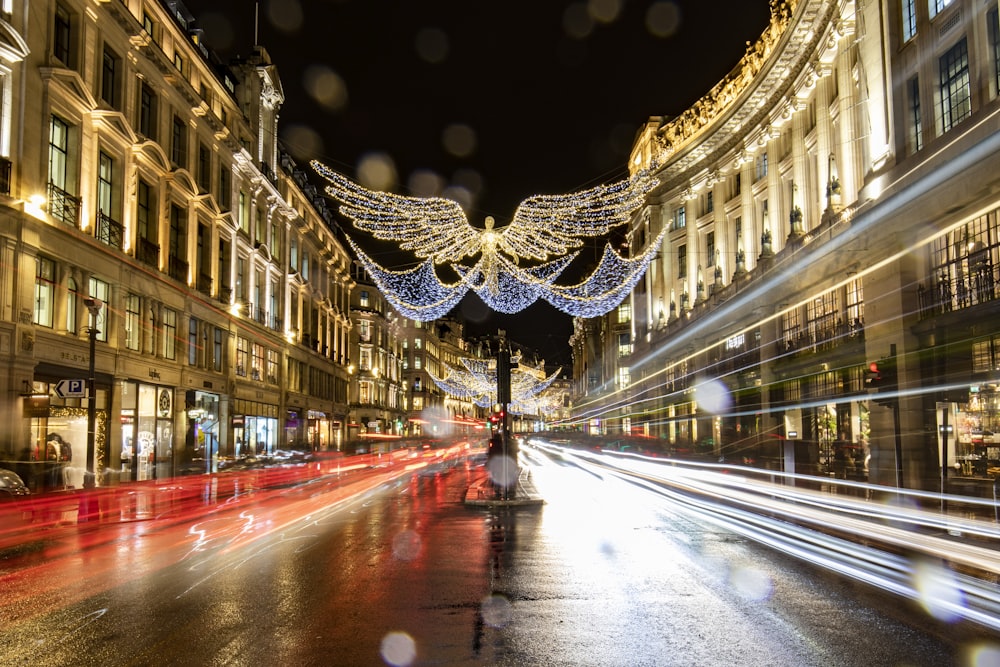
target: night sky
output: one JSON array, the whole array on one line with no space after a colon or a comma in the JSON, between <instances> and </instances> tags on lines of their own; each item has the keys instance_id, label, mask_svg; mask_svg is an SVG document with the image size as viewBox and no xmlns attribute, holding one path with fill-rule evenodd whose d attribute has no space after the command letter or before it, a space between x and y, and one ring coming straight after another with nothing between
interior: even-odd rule
<instances>
[{"instance_id":1,"label":"night sky","mask_svg":"<svg viewBox=\"0 0 1000 667\"><path fill-rule=\"evenodd\" d=\"M277 67L286 96L279 124L283 145L305 169L314 158L372 187L416 196L441 194L459 199L475 227L489 214L505 226L521 200L531 195L570 192L626 177L627 157L637 131L649 117L678 115L726 75L763 30L769 18L768 0L592 0L586 3L557 0L427 0L185 0L209 46L225 60L250 54L255 32ZM471 292L453 313L466 320L470 334L492 334L499 328L549 362L570 366L571 319L544 302L515 315L494 315ZM345 223L345 228L390 269L410 268L416 258L385 253ZM581 262L598 258L603 246L599 241L582 253ZM388 173L388 181L372 180Z\"/></svg>"}]
</instances>

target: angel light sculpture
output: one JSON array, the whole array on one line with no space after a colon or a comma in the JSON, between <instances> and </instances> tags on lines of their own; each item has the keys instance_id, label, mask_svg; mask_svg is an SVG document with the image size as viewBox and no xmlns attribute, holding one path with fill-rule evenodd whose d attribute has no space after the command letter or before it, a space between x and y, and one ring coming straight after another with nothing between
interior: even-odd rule
<instances>
[{"instance_id":1,"label":"angel light sculpture","mask_svg":"<svg viewBox=\"0 0 1000 667\"><path fill-rule=\"evenodd\" d=\"M471 288L490 308L503 313L517 313L541 298L570 315L588 317L602 315L618 305L641 278L660 245L665 230L635 258L622 257L607 243L598 266L580 283L566 286L554 282L578 254L585 239L607 235L613 228L628 223L657 181L646 170L624 180L571 194L531 196L520 203L509 225L497 229L493 217L486 217L484 230L472 226L458 202L440 197L421 198L368 189L314 160L311 167L329 182L324 191L340 203L339 212L353 222L354 227L381 240L397 242L401 250L411 251L423 261L413 269L394 271L379 265L349 237L350 245L387 300L405 317L426 322L443 316L455 306ZM459 278L453 283L442 282L435 269L439 266L449 266Z\"/></svg>"}]
</instances>

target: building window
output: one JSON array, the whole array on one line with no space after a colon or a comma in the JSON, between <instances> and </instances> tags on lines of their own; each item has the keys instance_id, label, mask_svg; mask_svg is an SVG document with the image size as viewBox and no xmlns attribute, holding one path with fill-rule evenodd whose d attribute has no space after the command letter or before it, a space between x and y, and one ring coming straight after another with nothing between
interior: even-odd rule
<instances>
[{"instance_id":1,"label":"building window","mask_svg":"<svg viewBox=\"0 0 1000 667\"><path fill-rule=\"evenodd\" d=\"M229 165L221 164L219 174L219 190L218 195L219 205L222 210L229 210L231 206L231 173Z\"/></svg>"},{"instance_id":2,"label":"building window","mask_svg":"<svg viewBox=\"0 0 1000 667\"><path fill-rule=\"evenodd\" d=\"M238 217L238 224L240 231L241 231L249 236L249 201L248 196L245 191L240 190L239 195L239 204L237 213Z\"/></svg>"},{"instance_id":3,"label":"building window","mask_svg":"<svg viewBox=\"0 0 1000 667\"><path fill-rule=\"evenodd\" d=\"M922 129L920 104L919 83L918 77L914 76L908 83L909 95L909 140L911 152L919 151L922 147Z\"/></svg>"},{"instance_id":4,"label":"building window","mask_svg":"<svg viewBox=\"0 0 1000 667\"><path fill-rule=\"evenodd\" d=\"M175 204L171 204L170 209L168 253L168 274L173 278L181 282L188 282L187 243L186 233L187 229L185 210Z\"/></svg>"},{"instance_id":5,"label":"building window","mask_svg":"<svg viewBox=\"0 0 1000 667\"><path fill-rule=\"evenodd\" d=\"M210 189L211 175L211 161L209 148L206 145L199 143L198 164L198 185L201 192L208 192Z\"/></svg>"},{"instance_id":6,"label":"building window","mask_svg":"<svg viewBox=\"0 0 1000 667\"><path fill-rule=\"evenodd\" d=\"M618 323L623 324L629 323L631 320L631 304L629 301L625 301L618 305L617 311Z\"/></svg>"},{"instance_id":7,"label":"building window","mask_svg":"<svg viewBox=\"0 0 1000 667\"><path fill-rule=\"evenodd\" d=\"M254 241L259 245L265 245L267 238L266 228L267 222L265 214L262 208L258 207L256 213L256 223Z\"/></svg>"},{"instance_id":8,"label":"building window","mask_svg":"<svg viewBox=\"0 0 1000 667\"><path fill-rule=\"evenodd\" d=\"M781 315L781 335L785 350L791 350L796 348L801 342L801 325L799 308L793 308Z\"/></svg>"},{"instance_id":9,"label":"building window","mask_svg":"<svg viewBox=\"0 0 1000 667\"><path fill-rule=\"evenodd\" d=\"M686 227L686 207L682 206L674 211L673 229L675 230L682 229Z\"/></svg>"},{"instance_id":10,"label":"building window","mask_svg":"<svg viewBox=\"0 0 1000 667\"><path fill-rule=\"evenodd\" d=\"M248 339L242 336L237 338L236 361L236 376L246 377L248 373L249 363L249 356L250 344Z\"/></svg>"},{"instance_id":11,"label":"building window","mask_svg":"<svg viewBox=\"0 0 1000 667\"><path fill-rule=\"evenodd\" d=\"M122 247L123 226L116 220L118 194L114 176L115 168L113 160L107 153L99 151L97 195L97 210L96 238L103 243L118 248Z\"/></svg>"},{"instance_id":12,"label":"building window","mask_svg":"<svg viewBox=\"0 0 1000 667\"><path fill-rule=\"evenodd\" d=\"M50 126L49 157L49 184L55 186L65 192L69 186L69 141L70 129L68 124L57 116L52 116Z\"/></svg>"},{"instance_id":13,"label":"building window","mask_svg":"<svg viewBox=\"0 0 1000 667\"><path fill-rule=\"evenodd\" d=\"M74 35L72 27L73 22L71 15L64 5L60 3L56 5L53 33L53 55L68 68L75 68L74 47Z\"/></svg>"},{"instance_id":14,"label":"building window","mask_svg":"<svg viewBox=\"0 0 1000 667\"><path fill-rule=\"evenodd\" d=\"M100 150L99 155L97 197L98 212L105 215L111 215L113 202L113 159L106 153Z\"/></svg>"},{"instance_id":15,"label":"building window","mask_svg":"<svg viewBox=\"0 0 1000 667\"><path fill-rule=\"evenodd\" d=\"M422 369L422 356L420 355L414 355L414 369L418 370Z\"/></svg>"},{"instance_id":16,"label":"building window","mask_svg":"<svg viewBox=\"0 0 1000 667\"><path fill-rule=\"evenodd\" d=\"M928 0L930 18L933 19L938 14L951 4L953 0Z\"/></svg>"},{"instance_id":17,"label":"building window","mask_svg":"<svg viewBox=\"0 0 1000 667\"><path fill-rule=\"evenodd\" d=\"M36 257L36 273L34 295L34 302L33 323L41 326L53 328L55 282L55 265L53 261L42 257Z\"/></svg>"},{"instance_id":18,"label":"building window","mask_svg":"<svg viewBox=\"0 0 1000 667\"><path fill-rule=\"evenodd\" d=\"M759 180L767 176L768 172L768 156L766 152L764 152L756 158L755 167L755 180Z\"/></svg>"},{"instance_id":19,"label":"building window","mask_svg":"<svg viewBox=\"0 0 1000 667\"><path fill-rule=\"evenodd\" d=\"M246 285L247 267L247 258L240 256L237 260L236 285L236 302L242 304L247 302L247 289Z\"/></svg>"},{"instance_id":20,"label":"building window","mask_svg":"<svg viewBox=\"0 0 1000 667\"><path fill-rule=\"evenodd\" d=\"M687 277L687 252L686 245L682 245L678 247L678 278L683 279Z\"/></svg>"},{"instance_id":21,"label":"building window","mask_svg":"<svg viewBox=\"0 0 1000 667\"><path fill-rule=\"evenodd\" d=\"M372 386L370 382L359 382L359 403L363 404L367 404L371 403L372 395Z\"/></svg>"},{"instance_id":22,"label":"building window","mask_svg":"<svg viewBox=\"0 0 1000 667\"><path fill-rule=\"evenodd\" d=\"M220 373L223 369L223 361L224 351L223 342L224 330L218 327L214 327L213 330L213 370Z\"/></svg>"},{"instance_id":23,"label":"building window","mask_svg":"<svg viewBox=\"0 0 1000 667\"><path fill-rule=\"evenodd\" d=\"M618 358L629 356L632 352L631 337L629 333L618 333Z\"/></svg>"},{"instance_id":24,"label":"building window","mask_svg":"<svg viewBox=\"0 0 1000 667\"><path fill-rule=\"evenodd\" d=\"M915 36L916 32L916 23L915 0L901 0L902 28L903 38L904 42L909 40Z\"/></svg>"},{"instance_id":25,"label":"building window","mask_svg":"<svg viewBox=\"0 0 1000 667\"><path fill-rule=\"evenodd\" d=\"M129 293L125 299L125 340L126 348L137 352L140 348L141 335L141 300L138 295Z\"/></svg>"},{"instance_id":26,"label":"building window","mask_svg":"<svg viewBox=\"0 0 1000 667\"><path fill-rule=\"evenodd\" d=\"M366 290L361 290L359 293L359 302L361 307L365 308L369 308L369 292Z\"/></svg>"},{"instance_id":27,"label":"building window","mask_svg":"<svg viewBox=\"0 0 1000 667\"><path fill-rule=\"evenodd\" d=\"M618 368L618 384L620 388L624 388L630 384L630 368L625 366Z\"/></svg>"},{"instance_id":28,"label":"building window","mask_svg":"<svg viewBox=\"0 0 1000 667\"><path fill-rule=\"evenodd\" d=\"M268 348L266 351L266 367L267 373L266 380L269 384L276 385L279 383L278 372L278 351Z\"/></svg>"},{"instance_id":29,"label":"building window","mask_svg":"<svg viewBox=\"0 0 1000 667\"><path fill-rule=\"evenodd\" d=\"M864 317L864 301L862 280L856 279L846 285L846 303L847 321L850 335L853 336L863 333Z\"/></svg>"},{"instance_id":30,"label":"building window","mask_svg":"<svg viewBox=\"0 0 1000 667\"><path fill-rule=\"evenodd\" d=\"M704 214L708 214L714 212L714 192L710 190L710 191L706 193L704 203Z\"/></svg>"},{"instance_id":31,"label":"building window","mask_svg":"<svg viewBox=\"0 0 1000 667\"><path fill-rule=\"evenodd\" d=\"M715 265L715 257L716 253L715 242L715 233L713 231L706 234L706 251L707 255L706 262L707 266L712 267Z\"/></svg>"},{"instance_id":32,"label":"building window","mask_svg":"<svg viewBox=\"0 0 1000 667\"><path fill-rule=\"evenodd\" d=\"M175 166L182 167L186 167L187 153L187 127L183 119L174 115L172 123L171 146L171 159Z\"/></svg>"},{"instance_id":33,"label":"building window","mask_svg":"<svg viewBox=\"0 0 1000 667\"><path fill-rule=\"evenodd\" d=\"M103 51L102 58L101 81L101 99L113 108L119 108L119 91L121 86L122 66L120 57L105 44Z\"/></svg>"},{"instance_id":34,"label":"building window","mask_svg":"<svg viewBox=\"0 0 1000 667\"><path fill-rule=\"evenodd\" d=\"M371 323L365 320L358 321L359 340L369 342L371 341Z\"/></svg>"},{"instance_id":35,"label":"building window","mask_svg":"<svg viewBox=\"0 0 1000 667\"><path fill-rule=\"evenodd\" d=\"M77 283L75 279L71 277L67 282L67 298L66 321L66 331L72 334L76 334L78 330L78 315L79 291Z\"/></svg>"},{"instance_id":36,"label":"building window","mask_svg":"<svg viewBox=\"0 0 1000 667\"><path fill-rule=\"evenodd\" d=\"M143 12L142 20L143 28L150 37L156 42L156 36L154 32L154 23L152 18L147 12Z\"/></svg>"},{"instance_id":37,"label":"building window","mask_svg":"<svg viewBox=\"0 0 1000 667\"><path fill-rule=\"evenodd\" d=\"M161 354L164 358L172 360L176 357L177 316L176 311L165 308L162 311L162 341Z\"/></svg>"},{"instance_id":38,"label":"building window","mask_svg":"<svg viewBox=\"0 0 1000 667\"><path fill-rule=\"evenodd\" d=\"M359 370L366 371L371 369L371 350L366 348L359 349Z\"/></svg>"},{"instance_id":39,"label":"building window","mask_svg":"<svg viewBox=\"0 0 1000 667\"><path fill-rule=\"evenodd\" d=\"M195 317L189 318L188 347L188 364L195 367L198 363L198 340L199 322Z\"/></svg>"},{"instance_id":40,"label":"building window","mask_svg":"<svg viewBox=\"0 0 1000 667\"><path fill-rule=\"evenodd\" d=\"M139 133L148 139L156 139L156 94L148 84L144 83L139 88Z\"/></svg>"},{"instance_id":41,"label":"building window","mask_svg":"<svg viewBox=\"0 0 1000 667\"><path fill-rule=\"evenodd\" d=\"M251 346L251 373L250 377L254 380L259 381L263 380L263 376L265 353L265 349L263 345L254 342Z\"/></svg>"},{"instance_id":42,"label":"building window","mask_svg":"<svg viewBox=\"0 0 1000 667\"><path fill-rule=\"evenodd\" d=\"M108 332L110 325L107 319L109 311L110 287L108 283L92 276L89 281L89 296L101 300L103 303L98 318L98 332L96 336L97 340L104 342L108 341Z\"/></svg>"},{"instance_id":43,"label":"building window","mask_svg":"<svg viewBox=\"0 0 1000 667\"><path fill-rule=\"evenodd\" d=\"M943 132L947 132L971 114L971 94L967 45L967 40L964 38L942 56L939 61L940 71L941 125Z\"/></svg>"},{"instance_id":44,"label":"building window","mask_svg":"<svg viewBox=\"0 0 1000 667\"><path fill-rule=\"evenodd\" d=\"M829 291L815 298L807 304L806 323L812 344L816 344L836 339L839 333L837 323L842 317L842 311L838 291Z\"/></svg>"}]
</instances>

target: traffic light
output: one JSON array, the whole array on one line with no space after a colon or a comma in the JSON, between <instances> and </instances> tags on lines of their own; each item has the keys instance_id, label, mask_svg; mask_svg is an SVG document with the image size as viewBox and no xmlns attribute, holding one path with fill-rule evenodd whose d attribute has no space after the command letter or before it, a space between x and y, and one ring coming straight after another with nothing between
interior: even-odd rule
<instances>
[{"instance_id":1,"label":"traffic light","mask_svg":"<svg viewBox=\"0 0 1000 667\"><path fill-rule=\"evenodd\" d=\"M865 375L865 384L866 388L877 389L881 387L883 380L882 371L878 362L870 362L867 367Z\"/></svg>"},{"instance_id":2,"label":"traffic light","mask_svg":"<svg viewBox=\"0 0 1000 667\"><path fill-rule=\"evenodd\" d=\"M896 393L898 389L897 364L895 355L891 355L870 363L866 372L865 383L868 388L876 390L875 402L882 405L891 405L896 398Z\"/></svg>"},{"instance_id":3,"label":"traffic light","mask_svg":"<svg viewBox=\"0 0 1000 667\"><path fill-rule=\"evenodd\" d=\"M500 428L502 427L505 414L503 410L496 412L492 413L489 417L489 421L492 428Z\"/></svg>"}]
</instances>

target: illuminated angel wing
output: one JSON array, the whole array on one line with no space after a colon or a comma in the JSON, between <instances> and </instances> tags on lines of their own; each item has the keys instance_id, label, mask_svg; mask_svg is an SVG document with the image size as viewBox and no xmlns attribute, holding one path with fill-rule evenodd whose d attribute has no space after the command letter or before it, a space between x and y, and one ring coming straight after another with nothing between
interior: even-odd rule
<instances>
[{"instance_id":1,"label":"illuminated angel wing","mask_svg":"<svg viewBox=\"0 0 1000 667\"><path fill-rule=\"evenodd\" d=\"M412 251L419 257L430 258L436 264L457 262L463 258L480 252L481 232L470 225L458 202L444 198L416 198L369 190L316 161L312 161L312 167L331 184L324 190L341 204L339 211L353 222L356 228L370 233L378 239L398 242L400 249Z\"/></svg>"},{"instance_id":2,"label":"illuminated angel wing","mask_svg":"<svg viewBox=\"0 0 1000 667\"><path fill-rule=\"evenodd\" d=\"M575 193L559 195L537 195L524 200L519 206L511 223L500 231L499 247L513 257L540 260L562 255L582 245L582 239L606 234L614 227L627 223L632 215L644 202L646 196L655 184L655 178L644 170L629 179Z\"/></svg>"}]
</instances>

